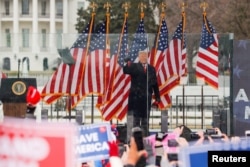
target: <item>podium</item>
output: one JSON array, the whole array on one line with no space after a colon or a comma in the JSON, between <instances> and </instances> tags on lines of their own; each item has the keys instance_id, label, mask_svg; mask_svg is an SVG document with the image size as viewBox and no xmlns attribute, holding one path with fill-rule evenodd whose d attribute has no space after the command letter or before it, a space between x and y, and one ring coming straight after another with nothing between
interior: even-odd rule
<instances>
[{"instance_id":1,"label":"podium","mask_svg":"<svg viewBox=\"0 0 250 167\"><path fill-rule=\"evenodd\" d=\"M34 86L36 89L37 85L36 82L36 78L4 78L1 80L0 95L0 99L2 102L3 106L4 116L9 116L14 117L25 118L26 116L27 105L26 101L26 97L27 91L29 86Z\"/></svg>"}]
</instances>

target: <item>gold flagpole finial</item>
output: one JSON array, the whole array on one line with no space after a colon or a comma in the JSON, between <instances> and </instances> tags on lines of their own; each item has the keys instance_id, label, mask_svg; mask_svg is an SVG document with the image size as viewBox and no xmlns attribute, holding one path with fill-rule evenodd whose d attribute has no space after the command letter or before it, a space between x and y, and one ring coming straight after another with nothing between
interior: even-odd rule
<instances>
[{"instance_id":1,"label":"gold flagpole finial","mask_svg":"<svg viewBox=\"0 0 250 167\"><path fill-rule=\"evenodd\" d=\"M126 13L128 12L128 8L130 8L130 3L128 2L124 2L126 3L122 4L122 8L124 8Z\"/></svg>"},{"instance_id":2,"label":"gold flagpole finial","mask_svg":"<svg viewBox=\"0 0 250 167\"><path fill-rule=\"evenodd\" d=\"M92 2L89 7L90 8L92 8L92 12L94 13L96 8L99 6L94 2Z\"/></svg>"},{"instance_id":3,"label":"gold flagpole finial","mask_svg":"<svg viewBox=\"0 0 250 167\"><path fill-rule=\"evenodd\" d=\"M203 8L203 12L206 12L206 8L208 7L208 3L204 2L203 1L200 5L200 8Z\"/></svg>"},{"instance_id":4,"label":"gold flagpole finial","mask_svg":"<svg viewBox=\"0 0 250 167\"><path fill-rule=\"evenodd\" d=\"M142 1L138 6L139 9L140 7L141 12L140 16L141 14L141 18L144 18L144 8L148 7L146 5L146 3L145 5Z\"/></svg>"},{"instance_id":5,"label":"gold flagpole finial","mask_svg":"<svg viewBox=\"0 0 250 167\"><path fill-rule=\"evenodd\" d=\"M159 5L159 7L161 10L161 15L164 16L165 16L165 10L167 6L167 4L163 2Z\"/></svg>"},{"instance_id":6,"label":"gold flagpole finial","mask_svg":"<svg viewBox=\"0 0 250 167\"><path fill-rule=\"evenodd\" d=\"M183 2L179 5L182 10L182 12L185 12L185 8L189 7L188 6L187 3Z\"/></svg>"},{"instance_id":7,"label":"gold flagpole finial","mask_svg":"<svg viewBox=\"0 0 250 167\"><path fill-rule=\"evenodd\" d=\"M138 8L140 8L142 14L144 11L144 7L146 9L147 8L146 4L145 4L142 2L140 2L138 6Z\"/></svg>"},{"instance_id":8,"label":"gold flagpole finial","mask_svg":"<svg viewBox=\"0 0 250 167\"><path fill-rule=\"evenodd\" d=\"M105 4L104 3L104 8L106 8L106 13L110 13L111 4L108 2Z\"/></svg>"}]
</instances>

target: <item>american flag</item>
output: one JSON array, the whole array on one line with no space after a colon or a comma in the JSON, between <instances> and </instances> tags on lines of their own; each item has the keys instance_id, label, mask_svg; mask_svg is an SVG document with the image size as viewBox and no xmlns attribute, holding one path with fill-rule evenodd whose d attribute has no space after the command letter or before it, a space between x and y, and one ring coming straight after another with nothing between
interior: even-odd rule
<instances>
[{"instance_id":1,"label":"american flag","mask_svg":"<svg viewBox=\"0 0 250 167\"><path fill-rule=\"evenodd\" d=\"M100 108L103 104L104 103L111 98L111 94L109 90L109 84L111 75L110 72L110 42L107 32L106 35L106 43L105 60L105 71L104 86L104 90L103 94L98 94L96 107L100 109L98 110L102 110Z\"/></svg>"},{"instance_id":2,"label":"american flag","mask_svg":"<svg viewBox=\"0 0 250 167\"><path fill-rule=\"evenodd\" d=\"M196 67L196 77L201 79L205 81L208 84L217 89L218 87L218 37L212 25L207 19L206 15L204 13L203 15L203 24L201 37L200 46L198 51L198 55Z\"/></svg>"},{"instance_id":3,"label":"american flag","mask_svg":"<svg viewBox=\"0 0 250 167\"><path fill-rule=\"evenodd\" d=\"M154 45L152 49L151 50L149 60L149 64L150 64L155 67L157 74L159 70L160 69L168 47L168 31L166 22L164 17L163 17L160 25L159 26L159 30L157 34L156 35Z\"/></svg>"},{"instance_id":4,"label":"american flag","mask_svg":"<svg viewBox=\"0 0 250 167\"><path fill-rule=\"evenodd\" d=\"M182 55L183 41L182 43L183 36L183 32L182 34L183 28L183 22L181 21L177 27L172 39L170 42L169 47L166 54L161 70L161 74L159 76L159 81L160 85L164 85L166 82L166 80L175 75L180 76L181 76L180 74L182 63Z\"/></svg>"},{"instance_id":5,"label":"american flag","mask_svg":"<svg viewBox=\"0 0 250 167\"><path fill-rule=\"evenodd\" d=\"M170 98L168 94L169 94L170 90L174 88L175 86L179 85L180 79L185 73L186 71L186 46L184 30L183 25L183 21L184 19L182 17L182 21L179 23L175 32L172 39L169 44L169 48L168 49L165 57L164 58L163 64L160 73L159 71L158 79L160 87L161 102L160 107L165 108L171 104L171 101L166 101L171 99ZM164 104L163 103L164 101L168 102Z\"/></svg>"},{"instance_id":6,"label":"american flag","mask_svg":"<svg viewBox=\"0 0 250 167\"><path fill-rule=\"evenodd\" d=\"M186 25L185 21L186 19L185 12L183 12L182 15L182 20L179 26L183 27L181 28L182 32L180 32L182 44L181 45L181 64L180 77L186 76L187 74L187 57L186 42L185 23Z\"/></svg>"},{"instance_id":7,"label":"american flag","mask_svg":"<svg viewBox=\"0 0 250 167\"><path fill-rule=\"evenodd\" d=\"M144 18L141 18L139 25L135 34L134 33L134 38L132 42L132 44L129 51L129 54L131 62L136 62L138 61L137 56L138 58L138 52L143 50L148 49L148 37L146 33L145 34L144 22ZM130 77L126 75L125 80L125 84L124 88L122 105L123 107L116 115L119 120L121 120L126 116L128 103L129 91L131 83L131 79ZM118 63L120 64L122 63Z\"/></svg>"},{"instance_id":8,"label":"american flag","mask_svg":"<svg viewBox=\"0 0 250 167\"><path fill-rule=\"evenodd\" d=\"M158 73L159 73L168 48L168 31L167 24L165 20L165 17L162 17L161 20L161 24L160 24L158 29L159 29L158 33L156 35L154 45L152 49L151 48L151 53L149 59L149 63L155 67L157 74L158 77L162 75L158 75ZM161 101L158 107L161 109L168 107L171 103L171 100L169 94L160 94ZM164 92L163 90L162 92Z\"/></svg>"},{"instance_id":9,"label":"american flag","mask_svg":"<svg viewBox=\"0 0 250 167\"><path fill-rule=\"evenodd\" d=\"M83 90L84 94L82 95L95 94L103 94L104 90L105 67L106 63L105 61L106 55L106 21L104 21L101 25L97 31L98 32L93 35L90 46L90 54L87 58L87 62L86 63L84 77L82 87L83 85Z\"/></svg>"},{"instance_id":10,"label":"american flag","mask_svg":"<svg viewBox=\"0 0 250 167\"><path fill-rule=\"evenodd\" d=\"M109 83L111 78L110 67L110 44L109 33L110 19L110 15L108 14L106 14L106 21L105 26L106 24L105 31L106 29L105 35L106 33L106 38L104 39L105 43L105 52L104 54L105 58L104 62L105 61L104 83L104 89L103 94L98 94L96 107L101 111L103 109L101 109L104 104L107 101L111 98L110 88Z\"/></svg>"},{"instance_id":11,"label":"american flag","mask_svg":"<svg viewBox=\"0 0 250 167\"><path fill-rule=\"evenodd\" d=\"M128 55L130 55L130 59L132 62L137 61L138 53L140 50L144 50L148 47L147 44L148 39L147 38L144 27L144 22L143 18L142 18L135 34L134 33L134 38L130 49L129 54L127 53L128 49L127 45L128 41L127 32L127 22L126 20L126 25L122 31L126 40L122 40L123 45L122 45L119 57L118 58L118 62L119 66L116 68L114 84L112 98L109 102L105 107L104 113L103 111L103 116L105 120L109 120L115 117L120 120L121 120L126 116L127 110L128 100L130 85L130 76L123 74L124 59ZM126 31L126 35L125 37L125 33Z\"/></svg>"},{"instance_id":12,"label":"american flag","mask_svg":"<svg viewBox=\"0 0 250 167\"><path fill-rule=\"evenodd\" d=\"M92 32L93 28L94 18L93 16L87 26L83 32L77 39L73 45L70 49L71 56L72 54L75 61L75 64L69 66L69 65L62 63L60 64L58 68L44 87L42 91L41 96L46 103L50 104L62 96L65 95L69 94L69 89L72 96L77 96L80 91L81 86L83 77L84 69L84 67L86 60L88 52L88 41L90 41L90 35L88 35ZM71 88L70 90L69 82L71 82ZM70 75L70 71L71 73L71 78Z\"/></svg>"},{"instance_id":13,"label":"american flag","mask_svg":"<svg viewBox=\"0 0 250 167\"><path fill-rule=\"evenodd\" d=\"M82 99L88 95L93 94L91 95L96 94L100 99L99 98L99 103L101 103L100 98L101 100L105 89L106 61L106 54L107 40L106 36L107 26L107 20L103 22L102 22L100 26L98 27L97 32L92 35L91 41L89 49L90 53L87 58L85 67L84 71L84 75L83 82L81 86L81 92L78 96L72 97L72 107L76 106ZM107 49L109 50L109 46ZM101 104L97 104L95 105L99 105Z\"/></svg>"},{"instance_id":14,"label":"american flag","mask_svg":"<svg viewBox=\"0 0 250 167\"><path fill-rule=\"evenodd\" d=\"M128 36L127 19L127 15L125 15L122 31L120 35L119 39L116 45L116 49L115 52L110 61L110 80L108 86L109 87L107 90L106 94L110 94L111 98L106 97L105 102L105 103L101 109L102 116L104 120L110 120L115 117L117 112L120 110L126 110L127 106L123 106L124 87L125 81L126 76L123 74L123 70L122 68L124 64L124 58L127 57L128 53Z\"/></svg>"}]
</instances>

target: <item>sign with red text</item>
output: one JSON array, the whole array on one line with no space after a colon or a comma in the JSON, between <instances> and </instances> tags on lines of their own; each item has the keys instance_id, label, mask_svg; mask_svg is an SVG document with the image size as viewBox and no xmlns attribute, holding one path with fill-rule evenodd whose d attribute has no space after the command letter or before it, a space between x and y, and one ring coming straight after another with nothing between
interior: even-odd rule
<instances>
[{"instance_id":1,"label":"sign with red text","mask_svg":"<svg viewBox=\"0 0 250 167\"><path fill-rule=\"evenodd\" d=\"M13 119L5 118L4 122L0 123L0 167L49 167L51 166L70 167L74 166L74 144L75 128L72 124L66 123L38 123L25 119Z\"/></svg>"}]
</instances>

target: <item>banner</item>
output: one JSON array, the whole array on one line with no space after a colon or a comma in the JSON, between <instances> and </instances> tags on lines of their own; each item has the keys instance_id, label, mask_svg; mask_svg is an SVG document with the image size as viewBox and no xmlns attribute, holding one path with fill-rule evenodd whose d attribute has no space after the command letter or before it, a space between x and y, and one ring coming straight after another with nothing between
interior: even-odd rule
<instances>
[{"instance_id":1,"label":"banner","mask_svg":"<svg viewBox=\"0 0 250 167\"><path fill-rule=\"evenodd\" d=\"M0 123L0 167L51 167L49 166L71 167L75 165L74 161L75 159L74 154L73 139L76 134L75 128L72 124L64 123L57 124L55 123L38 123L25 119L15 119L5 117L4 122Z\"/></svg>"},{"instance_id":2,"label":"banner","mask_svg":"<svg viewBox=\"0 0 250 167\"><path fill-rule=\"evenodd\" d=\"M243 40L237 41L235 39L234 44L233 65L233 103L234 125L234 134L239 136L243 136L245 135L245 131L250 129L250 100L249 102L250 94L250 87L249 85L250 81L250 77L249 73L250 69L249 63L250 65L250 59L249 55L250 51L250 41L246 40Z\"/></svg>"},{"instance_id":3,"label":"banner","mask_svg":"<svg viewBox=\"0 0 250 167\"><path fill-rule=\"evenodd\" d=\"M104 123L100 124L96 124L86 125L79 126L78 130L79 134L77 137L76 142L76 152L78 159L78 161L83 162L90 162L88 161L107 159L109 158L109 148L108 141L112 140L111 132L111 128L109 123Z\"/></svg>"}]
</instances>

